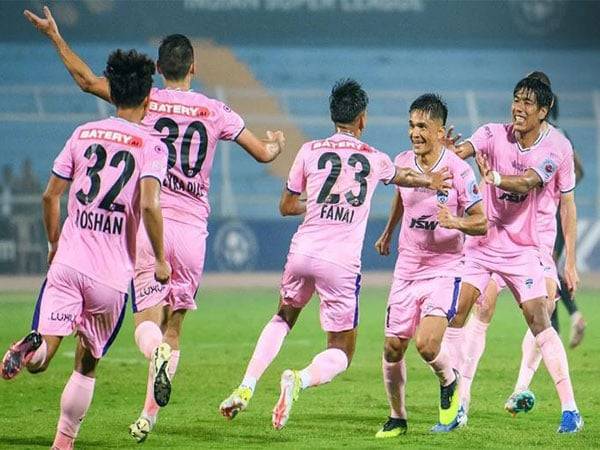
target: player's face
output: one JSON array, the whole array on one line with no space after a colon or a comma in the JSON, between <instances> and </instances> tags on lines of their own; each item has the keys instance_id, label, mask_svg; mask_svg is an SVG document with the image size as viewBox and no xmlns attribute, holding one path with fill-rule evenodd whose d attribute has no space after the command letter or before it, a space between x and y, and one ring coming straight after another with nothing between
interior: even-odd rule
<instances>
[{"instance_id":1,"label":"player's face","mask_svg":"<svg viewBox=\"0 0 600 450\"><path fill-rule=\"evenodd\" d=\"M542 108L538 106L535 93L527 90L519 90L513 98L512 107L512 118L514 129L520 132L527 132L539 126L544 119L547 113L547 108Z\"/></svg>"},{"instance_id":2,"label":"player's face","mask_svg":"<svg viewBox=\"0 0 600 450\"><path fill-rule=\"evenodd\" d=\"M429 153L440 145L440 141L444 134L444 128L440 120L432 119L428 112L417 110L411 112L409 119L409 137L411 141L414 152L419 155L423 155Z\"/></svg>"}]
</instances>

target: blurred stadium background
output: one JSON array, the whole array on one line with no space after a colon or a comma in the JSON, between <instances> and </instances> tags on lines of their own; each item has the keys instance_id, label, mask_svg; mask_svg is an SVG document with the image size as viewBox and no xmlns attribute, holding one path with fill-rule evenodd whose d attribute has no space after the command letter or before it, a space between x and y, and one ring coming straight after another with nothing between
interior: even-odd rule
<instances>
[{"instance_id":1,"label":"blurred stadium background","mask_svg":"<svg viewBox=\"0 0 600 450\"><path fill-rule=\"evenodd\" d=\"M271 127L285 130L289 144L285 154L272 166L257 165L235 144L221 144L214 166L210 198L213 210L206 271L280 271L297 221L278 218L277 201L289 166L301 142L330 134L327 95L332 83L340 77L353 77L363 83L371 97L366 141L392 155L409 148L406 129L408 104L419 94L429 91L440 93L449 102L450 122L465 137L484 122L508 120L512 89L517 80L532 70L544 70L550 77L560 102L560 126L566 129L585 165L585 178L576 191L580 220L579 269L585 273L600 269L600 164L600 33L595 20L600 16L599 1L532 0L528 1L342 0L173 0L166 2L80 0L48 2L64 37L99 74L111 49L136 47L155 58L158 39L176 31L194 37L197 57L195 88L226 101L246 119L248 127L260 133ZM40 213L40 194L48 178L51 162L77 124L110 114L113 107L77 89L48 42L21 16L24 7L40 12L43 1L2 1L0 49L0 132L2 136L0 170L0 274L36 274L45 271L46 248ZM370 249L385 220L393 189L380 188L375 197L364 252L364 270L390 270L394 260L377 257Z\"/></svg>"}]
</instances>

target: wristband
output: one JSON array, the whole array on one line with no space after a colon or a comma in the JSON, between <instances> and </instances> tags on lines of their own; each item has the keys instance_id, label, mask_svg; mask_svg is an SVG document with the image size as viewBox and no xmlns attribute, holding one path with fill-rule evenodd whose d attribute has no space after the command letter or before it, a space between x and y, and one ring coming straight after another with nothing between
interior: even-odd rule
<instances>
[{"instance_id":1,"label":"wristband","mask_svg":"<svg viewBox=\"0 0 600 450\"><path fill-rule=\"evenodd\" d=\"M48 241L47 243L48 245L48 252L55 251L57 248L57 243L52 243Z\"/></svg>"},{"instance_id":2,"label":"wristband","mask_svg":"<svg viewBox=\"0 0 600 450\"><path fill-rule=\"evenodd\" d=\"M501 182L501 175L496 171L492 171L493 183L495 186L499 186Z\"/></svg>"}]
</instances>

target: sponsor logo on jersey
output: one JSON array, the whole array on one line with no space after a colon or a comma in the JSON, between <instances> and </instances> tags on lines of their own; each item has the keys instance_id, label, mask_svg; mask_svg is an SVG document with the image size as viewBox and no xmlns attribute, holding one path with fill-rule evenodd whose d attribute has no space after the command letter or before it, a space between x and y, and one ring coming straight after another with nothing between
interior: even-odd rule
<instances>
[{"instance_id":1,"label":"sponsor logo on jersey","mask_svg":"<svg viewBox=\"0 0 600 450\"><path fill-rule=\"evenodd\" d=\"M413 218L411 221L410 228L415 229L422 229L431 231L435 230L438 225L438 221L432 220L426 220L433 216L429 215L423 215L417 218Z\"/></svg>"},{"instance_id":2,"label":"sponsor logo on jersey","mask_svg":"<svg viewBox=\"0 0 600 450\"><path fill-rule=\"evenodd\" d=\"M206 117L210 115L210 110L204 107L194 107L176 103L166 103L154 101L149 101L149 110L153 112L171 114L180 115L190 117Z\"/></svg>"},{"instance_id":3,"label":"sponsor logo on jersey","mask_svg":"<svg viewBox=\"0 0 600 450\"><path fill-rule=\"evenodd\" d=\"M513 203L522 203L528 196L528 194L520 194L505 192L503 192L498 199Z\"/></svg>"},{"instance_id":4,"label":"sponsor logo on jersey","mask_svg":"<svg viewBox=\"0 0 600 450\"><path fill-rule=\"evenodd\" d=\"M448 194L442 191L438 191L436 195L437 199L438 202L442 204L446 204L448 200Z\"/></svg>"},{"instance_id":5,"label":"sponsor logo on jersey","mask_svg":"<svg viewBox=\"0 0 600 450\"><path fill-rule=\"evenodd\" d=\"M531 278L527 278L529 279L525 280L525 286L529 289L531 289L533 285L533 279Z\"/></svg>"},{"instance_id":6,"label":"sponsor logo on jersey","mask_svg":"<svg viewBox=\"0 0 600 450\"><path fill-rule=\"evenodd\" d=\"M113 130L97 129L82 129L79 135L79 139L85 140L89 139L94 140L101 140L113 142L130 146L140 148L143 144L143 140L139 137L118 131Z\"/></svg>"}]
</instances>

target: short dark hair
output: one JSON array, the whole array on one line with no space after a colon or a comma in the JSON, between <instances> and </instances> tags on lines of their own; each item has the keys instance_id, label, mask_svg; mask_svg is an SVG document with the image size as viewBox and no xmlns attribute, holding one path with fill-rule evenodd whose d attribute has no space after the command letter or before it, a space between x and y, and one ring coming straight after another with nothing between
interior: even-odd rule
<instances>
[{"instance_id":1,"label":"short dark hair","mask_svg":"<svg viewBox=\"0 0 600 450\"><path fill-rule=\"evenodd\" d=\"M534 71L529 74L528 77L540 80L546 84L551 88L551 82L548 76L544 72L540 71ZM549 115L552 120L557 121L559 113L558 98L556 94L553 94L553 100L552 105L550 109Z\"/></svg>"},{"instance_id":2,"label":"short dark hair","mask_svg":"<svg viewBox=\"0 0 600 450\"><path fill-rule=\"evenodd\" d=\"M550 111L554 97L550 85L537 78L528 76L520 80L516 85L513 91L513 97L520 91L523 91L527 93L534 93L536 103L539 108L546 107Z\"/></svg>"},{"instance_id":3,"label":"short dark hair","mask_svg":"<svg viewBox=\"0 0 600 450\"><path fill-rule=\"evenodd\" d=\"M194 60L194 54L192 45L190 41L186 36L179 34L172 34L163 39L159 47L157 64L161 72L167 80L172 80L176 81L181 80L186 76Z\"/></svg>"},{"instance_id":4,"label":"short dark hair","mask_svg":"<svg viewBox=\"0 0 600 450\"><path fill-rule=\"evenodd\" d=\"M109 82L111 99L115 106L128 108L140 106L149 93L153 83L152 76L155 72L155 65L152 59L143 53L139 53L135 50L126 51L119 49L109 55L104 73Z\"/></svg>"},{"instance_id":5,"label":"short dark hair","mask_svg":"<svg viewBox=\"0 0 600 450\"><path fill-rule=\"evenodd\" d=\"M436 94L428 93L420 96L411 103L409 110L409 114L416 110L429 113L429 117L432 119L440 119L445 127L448 114L447 106L442 97Z\"/></svg>"},{"instance_id":6,"label":"short dark hair","mask_svg":"<svg viewBox=\"0 0 600 450\"><path fill-rule=\"evenodd\" d=\"M334 123L349 124L353 122L362 112L366 110L369 101L367 93L363 90L360 84L356 81L352 79L341 79L336 82L333 87L329 98L331 119Z\"/></svg>"}]
</instances>

